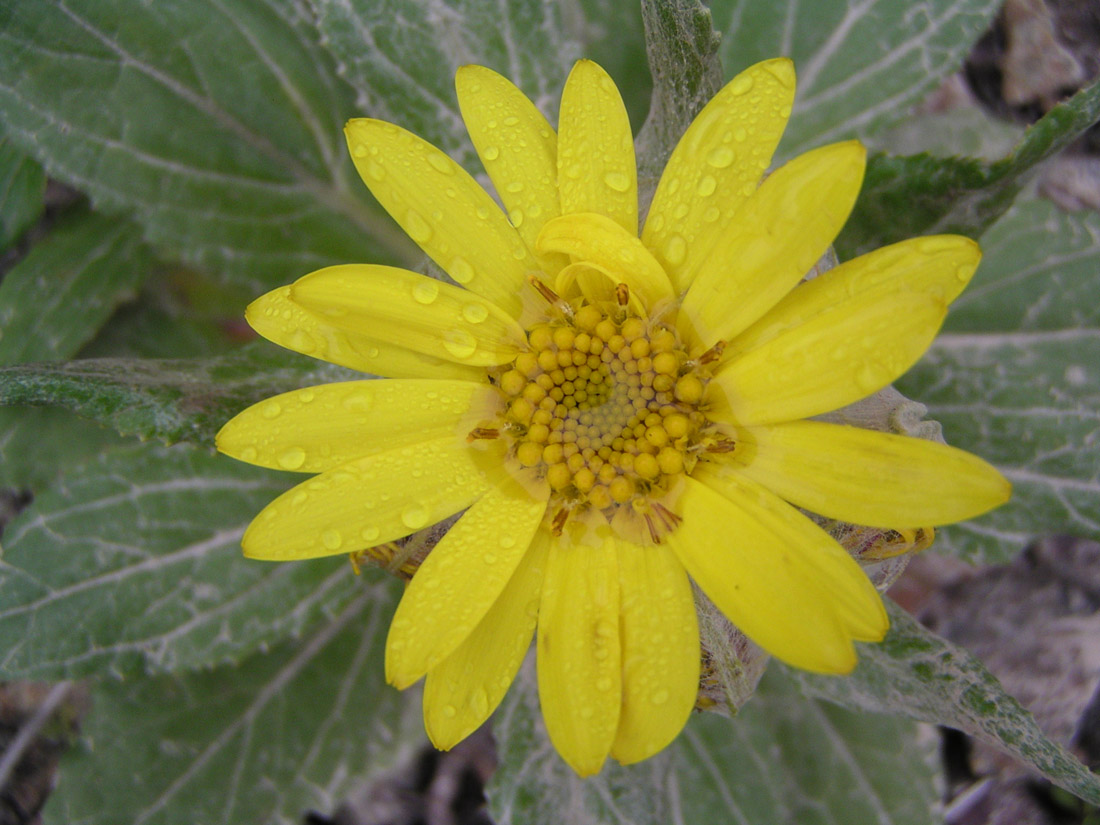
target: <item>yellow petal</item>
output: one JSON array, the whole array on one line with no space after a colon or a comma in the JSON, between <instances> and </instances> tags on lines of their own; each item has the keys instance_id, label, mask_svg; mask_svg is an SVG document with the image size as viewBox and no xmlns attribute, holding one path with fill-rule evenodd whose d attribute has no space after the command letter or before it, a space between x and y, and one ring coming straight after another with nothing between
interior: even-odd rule
<instances>
[{"instance_id":1,"label":"yellow petal","mask_svg":"<svg viewBox=\"0 0 1100 825\"><path fill-rule=\"evenodd\" d=\"M501 365L512 361L525 341L523 330L504 310L462 288L402 269L377 265L341 265L326 268L304 276L292 285L290 295L292 301L338 328L356 332L365 331L392 344L429 355L475 366Z\"/></svg>"},{"instance_id":2,"label":"yellow petal","mask_svg":"<svg viewBox=\"0 0 1100 825\"><path fill-rule=\"evenodd\" d=\"M484 473L473 460L473 453L453 435L383 452L347 463L300 484L275 499L249 524L242 541L246 557L276 561L312 558L349 552L399 538L455 514L480 497L489 486Z\"/></svg>"},{"instance_id":3,"label":"yellow petal","mask_svg":"<svg viewBox=\"0 0 1100 825\"><path fill-rule=\"evenodd\" d=\"M243 461L270 468L313 473L328 470L355 459L429 440L460 435L460 423L476 400L487 405L493 391L484 384L462 381L418 379L396 379L333 383L292 391L264 400L244 410L224 425L215 440L219 451Z\"/></svg>"},{"instance_id":4,"label":"yellow petal","mask_svg":"<svg viewBox=\"0 0 1100 825\"><path fill-rule=\"evenodd\" d=\"M621 610L621 642L623 666L623 697L619 726L611 753L620 763L629 764L647 758L668 745L684 726L695 704L699 685L700 655L699 636L692 588L682 564L666 545L642 547L624 542L619 544L619 571Z\"/></svg>"},{"instance_id":5,"label":"yellow petal","mask_svg":"<svg viewBox=\"0 0 1100 825\"><path fill-rule=\"evenodd\" d=\"M579 60L574 66L563 89L559 117L557 175L562 213L593 212L609 217L635 238L638 232L638 214L636 168L632 134L627 112L614 82L600 66L590 60Z\"/></svg>"},{"instance_id":6,"label":"yellow petal","mask_svg":"<svg viewBox=\"0 0 1100 825\"><path fill-rule=\"evenodd\" d=\"M712 416L745 425L789 421L828 412L874 393L904 373L927 349L941 325L946 312L943 302L930 296L913 293L851 301L842 306L819 314L799 326L785 331L755 349L735 354L721 367L708 387Z\"/></svg>"},{"instance_id":7,"label":"yellow petal","mask_svg":"<svg viewBox=\"0 0 1100 825\"><path fill-rule=\"evenodd\" d=\"M370 119L352 119L344 129L355 166L373 195L415 243L456 281L506 310L514 317L519 317L522 307L519 295L526 284L525 273L538 268L536 262L495 202L461 167L426 141L392 124Z\"/></svg>"},{"instance_id":8,"label":"yellow petal","mask_svg":"<svg viewBox=\"0 0 1100 825\"><path fill-rule=\"evenodd\" d=\"M467 64L456 73L456 89L461 113L475 147L512 223L531 251L544 223L560 214L557 180L557 137L551 125L532 102L505 77L485 67ZM569 262L562 255L538 256L544 272L552 276Z\"/></svg>"},{"instance_id":9,"label":"yellow petal","mask_svg":"<svg viewBox=\"0 0 1100 825\"><path fill-rule=\"evenodd\" d=\"M795 90L794 65L785 57L757 63L735 77L703 108L679 141L662 173L641 238L667 271L678 294L685 292L698 269L712 254L713 247L729 227L730 218L756 189L761 174L767 169L789 117Z\"/></svg>"},{"instance_id":10,"label":"yellow petal","mask_svg":"<svg viewBox=\"0 0 1100 825\"><path fill-rule=\"evenodd\" d=\"M968 283L980 261L981 251L975 242L962 236L942 235L910 239L871 252L846 262L795 288L761 319L738 336L733 346L727 349L727 356L737 349L748 350L759 346L785 330L798 326L818 314L838 307L853 298L861 302L907 292L925 293L948 304L954 300Z\"/></svg>"},{"instance_id":11,"label":"yellow petal","mask_svg":"<svg viewBox=\"0 0 1100 825\"><path fill-rule=\"evenodd\" d=\"M692 281L679 318L692 329L703 350L744 330L782 299L823 255L847 219L862 183L866 152L860 143L852 141L823 147L804 154L784 165L766 180L716 238L707 257L699 259L697 270L684 273Z\"/></svg>"},{"instance_id":12,"label":"yellow petal","mask_svg":"<svg viewBox=\"0 0 1100 825\"><path fill-rule=\"evenodd\" d=\"M367 373L390 377L425 378L450 378L485 382L486 375L483 369L419 353L367 335L340 329L304 309L290 300L291 286L284 286L265 294L251 303L246 310L246 320L257 333L276 344L300 353Z\"/></svg>"},{"instance_id":13,"label":"yellow petal","mask_svg":"<svg viewBox=\"0 0 1100 825\"><path fill-rule=\"evenodd\" d=\"M564 252L579 262L588 263L608 274L614 282L627 284L632 294L639 297L651 308L656 301L672 297L672 288L664 271L638 238L623 230L621 226L609 218L595 213L565 214L547 223L538 238L537 249L541 252Z\"/></svg>"},{"instance_id":14,"label":"yellow petal","mask_svg":"<svg viewBox=\"0 0 1100 825\"><path fill-rule=\"evenodd\" d=\"M447 658L427 673L423 702L425 727L434 746L443 750L449 749L478 728L498 706L519 669L529 648L535 630L539 601L550 541L547 531L538 531L503 591L467 639Z\"/></svg>"},{"instance_id":15,"label":"yellow petal","mask_svg":"<svg viewBox=\"0 0 1100 825\"><path fill-rule=\"evenodd\" d=\"M434 548L414 575L397 608L387 639L385 668L387 681L401 689L409 686L451 654L470 634L502 592L531 541L546 509L546 500L535 498L515 482L503 479L501 484L491 489L458 520Z\"/></svg>"},{"instance_id":16,"label":"yellow petal","mask_svg":"<svg viewBox=\"0 0 1100 825\"><path fill-rule=\"evenodd\" d=\"M1006 502L1010 494L1010 484L991 466L976 456L952 447L920 439L821 422L803 421L743 429L737 451L727 460L732 467L796 505L828 517L859 524L888 528L950 523L972 518Z\"/></svg>"},{"instance_id":17,"label":"yellow petal","mask_svg":"<svg viewBox=\"0 0 1100 825\"><path fill-rule=\"evenodd\" d=\"M582 777L598 773L610 750L618 727L621 699L621 663L619 629L619 590L616 542L608 539L600 547L582 546L562 539L552 542L542 593L538 625L537 670L540 701L549 737L562 758Z\"/></svg>"},{"instance_id":18,"label":"yellow petal","mask_svg":"<svg viewBox=\"0 0 1100 825\"><path fill-rule=\"evenodd\" d=\"M768 652L791 665L820 673L847 673L856 665L853 638L883 637L887 619L877 593L857 564L823 531L791 507L750 482L723 482L721 493L712 488L718 481L703 471L701 480L688 477L678 510L684 522L668 537L668 542L695 581L736 626Z\"/></svg>"}]
</instances>

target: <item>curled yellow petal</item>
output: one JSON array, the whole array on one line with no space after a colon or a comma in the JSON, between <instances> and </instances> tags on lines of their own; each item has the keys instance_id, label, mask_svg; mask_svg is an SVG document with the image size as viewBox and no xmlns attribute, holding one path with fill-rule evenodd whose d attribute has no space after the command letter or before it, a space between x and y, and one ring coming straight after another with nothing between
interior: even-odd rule
<instances>
[{"instance_id":1,"label":"curled yellow petal","mask_svg":"<svg viewBox=\"0 0 1100 825\"><path fill-rule=\"evenodd\" d=\"M723 463L754 480L798 506L828 517L854 523L885 528L913 527L928 524L945 524L975 517L1006 502L1011 492L1010 484L990 464L962 450L921 439L821 422L801 421L776 425L743 428L738 449Z\"/></svg>"},{"instance_id":2,"label":"curled yellow petal","mask_svg":"<svg viewBox=\"0 0 1100 825\"><path fill-rule=\"evenodd\" d=\"M641 238L669 274L677 293L683 293L712 254L714 246L729 229L731 218L755 191L760 177L769 165L789 117L795 91L795 71L790 59L779 58L756 63L732 79L700 112L679 141L666 166L655 193Z\"/></svg>"},{"instance_id":3,"label":"curled yellow petal","mask_svg":"<svg viewBox=\"0 0 1100 825\"><path fill-rule=\"evenodd\" d=\"M456 281L518 318L523 307L519 296L528 271L538 268L530 252L495 202L459 165L427 142L398 126L373 119L352 119L344 129L353 161L368 189L413 241Z\"/></svg>"},{"instance_id":4,"label":"curled yellow petal","mask_svg":"<svg viewBox=\"0 0 1100 825\"><path fill-rule=\"evenodd\" d=\"M550 550L540 606L537 639L537 671L540 701L549 737L564 760L581 776L597 774L610 751L617 732L622 698L619 617L618 555L615 540L608 539L599 547L583 546L556 539Z\"/></svg>"},{"instance_id":5,"label":"curled yellow petal","mask_svg":"<svg viewBox=\"0 0 1100 825\"><path fill-rule=\"evenodd\" d=\"M530 646L535 630L542 584L551 538L546 531L539 530L504 589L474 630L452 654L428 672L425 683L423 705L425 726L433 745L444 750L450 749L483 724L500 703L516 675Z\"/></svg>"},{"instance_id":6,"label":"curled yellow petal","mask_svg":"<svg viewBox=\"0 0 1100 825\"><path fill-rule=\"evenodd\" d=\"M419 379L394 379L334 383L282 393L247 408L224 425L216 438L217 449L227 455L258 466L312 473L321 472L362 457L408 445L458 434L460 423L478 400L481 407L490 404L492 390L485 384L464 381Z\"/></svg>"},{"instance_id":7,"label":"curled yellow petal","mask_svg":"<svg viewBox=\"0 0 1100 825\"><path fill-rule=\"evenodd\" d=\"M385 662L387 681L402 689L410 685L446 658L466 639L500 595L530 543L546 509L546 500L534 498L518 484L502 479L499 485L489 490L446 533L414 575L399 604L388 634Z\"/></svg>"},{"instance_id":8,"label":"curled yellow petal","mask_svg":"<svg viewBox=\"0 0 1100 825\"><path fill-rule=\"evenodd\" d=\"M649 757L669 744L680 732L694 707L699 685L700 657L699 637L693 592L684 567L667 546L658 545L643 547L621 541L619 545L619 571L621 610L621 637L623 680L621 716L611 755L623 764L629 764Z\"/></svg>"},{"instance_id":9,"label":"curled yellow petal","mask_svg":"<svg viewBox=\"0 0 1100 825\"><path fill-rule=\"evenodd\" d=\"M595 212L610 218L635 238L638 232L637 180L633 140L627 112L614 82L601 67L589 60L579 60L574 66L563 89L559 117L558 158L558 182L562 214L577 212Z\"/></svg>"},{"instance_id":10,"label":"curled yellow petal","mask_svg":"<svg viewBox=\"0 0 1100 825\"><path fill-rule=\"evenodd\" d=\"M500 365L513 360L525 341L524 332L510 315L494 304L462 288L398 268L374 265L343 265L325 268L299 279L291 288L290 297L292 301L337 327L355 332L368 331L375 337L414 351L475 366Z\"/></svg>"},{"instance_id":11,"label":"curled yellow petal","mask_svg":"<svg viewBox=\"0 0 1100 825\"><path fill-rule=\"evenodd\" d=\"M246 557L275 561L302 559L341 554L400 538L454 514L479 498L489 486L484 473L456 435L393 449L353 461L302 483L276 498L255 517L241 541Z\"/></svg>"},{"instance_id":12,"label":"curled yellow petal","mask_svg":"<svg viewBox=\"0 0 1100 825\"><path fill-rule=\"evenodd\" d=\"M287 349L370 374L398 378L451 378L485 382L485 370L424 354L361 332L339 328L290 300L291 286L284 286L265 294L251 303L246 310L246 320L261 336Z\"/></svg>"}]
</instances>

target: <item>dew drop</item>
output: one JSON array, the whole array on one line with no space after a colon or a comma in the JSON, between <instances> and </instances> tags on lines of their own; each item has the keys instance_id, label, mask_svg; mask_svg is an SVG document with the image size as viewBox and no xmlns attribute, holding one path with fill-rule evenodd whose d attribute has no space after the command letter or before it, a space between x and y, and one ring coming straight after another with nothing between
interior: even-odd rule
<instances>
[{"instance_id":1,"label":"dew drop","mask_svg":"<svg viewBox=\"0 0 1100 825\"><path fill-rule=\"evenodd\" d=\"M669 698L669 691L666 689L660 689L651 696L651 702L656 705L661 705L667 702Z\"/></svg>"},{"instance_id":2,"label":"dew drop","mask_svg":"<svg viewBox=\"0 0 1100 825\"><path fill-rule=\"evenodd\" d=\"M734 139L738 142L744 142L747 138L747 131L743 128L740 127L734 130Z\"/></svg>"},{"instance_id":3,"label":"dew drop","mask_svg":"<svg viewBox=\"0 0 1100 825\"><path fill-rule=\"evenodd\" d=\"M242 449L240 454L240 458L245 461L248 462L254 461L257 457L258 453L255 447L249 446Z\"/></svg>"},{"instance_id":4,"label":"dew drop","mask_svg":"<svg viewBox=\"0 0 1100 825\"><path fill-rule=\"evenodd\" d=\"M429 516L427 509L423 506L419 504L413 504L406 507L401 514L401 519L405 526L411 529L418 529L422 527L427 523Z\"/></svg>"},{"instance_id":5,"label":"dew drop","mask_svg":"<svg viewBox=\"0 0 1100 825\"><path fill-rule=\"evenodd\" d=\"M865 362L858 367L855 377L857 385L868 394L877 390L882 386L886 377L886 371L884 367L870 362Z\"/></svg>"},{"instance_id":6,"label":"dew drop","mask_svg":"<svg viewBox=\"0 0 1100 825\"><path fill-rule=\"evenodd\" d=\"M413 297L419 303L426 305L433 303L437 298L439 294L439 284L431 279L426 278L419 280L413 289Z\"/></svg>"},{"instance_id":7,"label":"dew drop","mask_svg":"<svg viewBox=\"0 0 1100 825\"><path fill-rule=\"evenodd\" d=\"M264 418L269 419L273 419L279 416L282 411L281 405L275 401L269 401L262 406L261 411Z\"/></svg>"},{"instance_id":8,"label":"dew drop","mask_svg":"<svg viewBox=\"0 0 1100 825\"><path fill-rule=\"evenodd\" d=\"M371 394L367 392L360 392L343 398L342 404L344 408L352 412L367 412L371 410L373 406L373 398Z\"/></svg>"},{"instance_id":9,"label":"dew drop","mask_svg":"<svg viewBox=\"0 0 1100 825\"><path fill-rule=\"evenodd\" d=\"M470 303L463 306L462 313L464 318L469 322L475 324L482 323L487 319L489 312L486 306L482 304Z\"/></svg>"},{"instance_id":10,"label":"dew drop","mask_svg":"<svg viewBox=\"0 0 1100 825\"><path fill-rule=\"evenodd\" d=\"M586 720L591 719L594 715L594 710L591 706L587 706L581 708L579 712L580 717Z\"/></svg>"},{"instance_id":11,"label":"dew drop","mask_svg":"<svg viewBox=\"0 0 1100 825\"><path fill-rule=\"evenodd\" d=\"M483 557L484 564L491 565L495 564L497 560L497 556L492 553L484 553Z\"/></svg>"},{"instance_id":12,"label":"dew drop","mask_svg":"<svg viewBox=\"0 0 1100 825\"><path fill-rule=\"evenodd\" d=\"M457 714L456 708L452 705L448 704L443 707L443 715L448 718L454 718Z\"/></svg>"},{"instance_id":13,"label":"dew drop","mask_svg":"<svg viewBox=\"0 0 1100 825\"><path fill-rule=\"evenodd\" d=\"M595 685L598 690L603 691L607 691L611 689L612 685L612 680L607 677L601 677L596 681Z\"/></svg>"},{"instance_id":14,"label":"dew drop","mask_svg":"<svg viewBox=\"0 0 1100 825\"><path fill-rule=\"evenodd\" d=\"M451 175L455 172L451 160L441 153L431 152L427 157L428 162L434 169L443 174Z\"/></svg>"},{"instance_id":15,"label":"dew drop","mask_svg":"<svg viewBox=\"0 0 1100 825\"><path fill-rule=\"evenodd\" d=\"M322 543L326 549L336 551L343 545L343 539L340 533L334 529L328 529L323 532L321 536Z\"/></svg>"},{"instance_id":16,"label":"dew drop","mask_svg":"<svg viewBox=\"0 0 1100 825\"><path fill-rule=\"evenodd\" d=\"M685 239L679 234L673 234L668 239L665 245L665 257L672 265L679 265L686 259L687 251L687 244Z\"/></svg>"},{"instance_id":17,"label":"dew drop","mask_svg":"<svg viewBox=\"0 0 1100 825\"><path fill-rule=\"evenodd\" d=\"M524 189L524 182L517 180L508 183L505 187L505 190L510 193L518 193Z\"/></svg>"},{"instance_id":18,"label":"dew drop","mask_svg":"<svg viewBox=\"0 0 1100 825\"><path fill-rule=\"evenodd\" d=\"M281 467L288 470L295 470L301 467L305 463L306 455L305 451L299 447L291 447L278 456L278 462Z\"/></svg>"},{"instance_id":19,"label":"dew drop","mask_svg":"<svg viewBox=\"0 0 1100 825\"><path fill-rule=\"evenodd\" d=\"M509 219L513 226L518 228L522 225L524 218L524 212L520 209L516 208L509 211Z\"/></svg>"},{"instance_id":20,"label":"dew drop","mask_svg":"<svg viewBox=\"0 0 1100 825\"><path fill-rule=\"evenodd\" d=\"M461 284L466 284L473 280L475 272L471 264L465 259L457 255L451 262L448 273L455 281Z\"/></svg>"},{"instance_id":21,"label":"dew drop","mask_svg":"<svg viewBox=\"0 0 1100 825\"><path fill-rule=\"evenodd\" d=\"M706 160L708 164L715 168L721 169L729 167L732 163L734 159L734 153L728 146L721 146L712 150L707 156Z\"/></svg>"},{"instance_id":22,"label":"dew drop","mask_svg":"<svg viewBox=\"0 0 1100 825\"><path fill-rule=\"evenodd\" d=\"M482 688L477 688L471 697L471 703L475 713L481 716L485 716L489 710L489 702L487 692Z\"/></svg>"},{"instance_id":23,"label":"dew drop","mask_svg":"<svg viewBox=\"0 0 1100 825\"><path fill-rule=\"evenodd\" d=\"M307 333L300 329L296 329L291 335L288 344L292 350L305 354L311 354L316 348L316 341Z\"/></svg>"},{"instance_id":24,"label":"dew drop","mask_svg":"<svg viewBox=\"0 0 1100 825\"><path fill-rule=\"evenodd\" d=\"M297 398L303 403L311 403L315 399L315 395L313 391L309 389L304 389L298 393Z\"/></svg>"},{"instance_id":25,"label":"dew drop","mask_svg":"<svg viewBox=\"0 0 1100 825\"><path fill-rule=\"evenodd\" d=\"M565 176L571 179L578 179L581 174L581 168L579 163L571 163L564 170Z\"/></svg>"},{"instance_id":26,"label":"dew drop","mask_svg":"<svg viewBox=\"0 0 1100 825\"><path fill-rule=\"evenodd\" d=\"M368 526L361 529L361 537L368 542L374 542L379 537L380 533L379 528L372 526Z\"/></svg>"},{"instance_id":27,"label":"dew drop","mask_svg":"<svg viewBox=\"0 0 1100 825\"><path fill-rule=\"evenodd\" d=\"M367 147L363 144L358 144L353 148L353 153L355 157L360 158L364 157L368 154Z\"/></svg>"},{"instance_id":28,"label":"dew drop","mask_svg":"<svg viewBox=\"0 0 1100 825\"><path fill-rule=\"evenodd\" d=\"M416 210L410 209L406 211L405 220L405 229L411 239L419 243L427 242L432 237L432 229L425 219Z\"/></svg>"},{"instance_id":29,"label":"dew drop","mask_svg":"<svg viewBox=\"0 0 1100 825\"><path fill-rule=\"evenodd\" d=\"M751 76L743 74L733 80L728 87L728 92L733 95L742 95L747 93L753 88L754 80Z\"/></svg>"},{"instance_id":30,"label":"dew drop","mask_svg":"<svg viewBox=\"0 0 1100 825\"><path fill-rule=\"evenodd\" d=\"M780 116L784 119L790 118L791 113L791 108L788 104L780 108Z\"/></svg>"},{"instance_id":31,"label":"dew drop","mask_svg":"<svg viewBox=\"0 0 1100 825\"><path fill-rule=\"evenodd\" d=\"M480 205L475 208L475 213L479 219L484 220L488 219L490 215L490 210L486 206Z\"/></svg>"},{"instance_id":32,"label":"dew drop","mask_svg":"<svg viewBox=\"0 0 1100 825\"><path fill-rule=\"evenodd\" d=\"M973 272L973 267L967 266L960 266L955 273L957 280L964 283L967 282Z\"/></svg>"},{"instance_id":33,"label":"dew drop","mask_svg":"<svg viewBox=\"0 0 1100 825\"><path fill-rule=\"evenodd\" d=\"M697 193L701 196L708 196L714 193L717 187L717 180L712 176L706 175L697 183Z\"/></svg>"},{"instance_id":34,"label":"dew drop","mask_svg":"<svg viewBox=\"0 0 1100 825\"><path fill-rule=\"evenodd\" d=\"M500 154L500 149L496 146L491 145L484 148L482 155L485 160L492 161L498 158Z\"/></svg>"},{"instance_id":35,"label":"dew drop","mask_svg":"<svg viewBox=\"0 0 1100 825\"><path fill-rule=\"evenodd\" d=\"M509 535L500 536L499 543L501 547L507 549L513 547L515 544L515 538Z\"/></svg>"},{"instance_id":36,"label":"dew drop","mask_svg":"<svg viewBox=\"0 0 1100 825\"><path fill-rule=\"evenodd\" d=\"M368 176L377 181L382 181L385 177L385 169L375 161L372 160L367 163L367 170Z\"/></svg>"},{"instance_id":37,"label":"dew drop","mask_svg":"<svg viewBox=\"0 0 1100 825\"><path fill-rule=\"evenodd\" d=\"M715 206L709 206L704 212L702 217L705 222L710 223L717 221L721 214L719 209Z\"/></svg>"},{"instance_id":38,"label":"dew drop","mask_svg":"<svg viewBox=\"0 0 1100 825\"><path fill-rule=\"evenodd\" d=\"M608 172L604 177L604 182L608 187L617 192L627 192L630 187L630 179L626 174L619 172Z\"/></svg>"}]
</instances>

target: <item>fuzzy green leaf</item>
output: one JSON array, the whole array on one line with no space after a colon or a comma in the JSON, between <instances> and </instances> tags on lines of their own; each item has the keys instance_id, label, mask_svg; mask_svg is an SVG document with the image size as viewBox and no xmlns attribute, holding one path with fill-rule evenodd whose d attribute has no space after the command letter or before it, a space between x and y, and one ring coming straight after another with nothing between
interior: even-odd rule
<instances>
[{"instance_id":1,"label":"fuzzy green leaf","mask_svg":"<svg viewBox=\"0 0 1100 825\"><path fill-rule=\"evenodd\" d=\"M0 368L0 405L38 405L62 407L128 435L158 439L170 443L184 441L213 447L213 437L228 419L249 405L269 396L299 387L356 376L349 371L257 342L230 355L206 359L145 360L139 359L88 359L59 364L34 364Z\"/></svg>"},{"instance_id":2,"label":"fuzzy green leaf","mask_svg":"<svg viewBox=\"0 0 1100 825\"><path fill-rule=\"evenodd\" d=\"M1032 717L971 654L928 631L894 603L887 600L892 626L883 643L859 645L860 663L850 677L840 678L790 671L810 695L834 701L853 709L903 715L918 720L956 728L993 745L1029 765L1052 782L1094 804L1100 803L1100 776L1093 774L1063 747L1046 737Z\"/></svg>"},{"instance_id":3,"label":"fuzzy green leaf","mask_svg":"<svg viewBox=\"0 0 1100 825\"><path fill-rule=\"evenodd\" d=\"M1100 83L1095 83L1056 107L1029 128L1008 157L991 162L969 158L942 158L926 154L904 157L877 154L870 158L865 182L855 208L836 245L843 260L878 247L920 234L955 233L977 238L1009 208L1026 181L1029 172L1042 161L1059 152L1100 119Z\"/></svg>"},{"instance_id":4,"label":"fuzzy green leaf","mask_svg":"<svg viewBox=\"0 0 1100 825\"><path fill-rule=\"evenodd\" d=\"M4 251L15 242L24 231L37 220L43 210L46 181L44 172L38 164L20 149L16 147L0 127L0 251Z\"/></svg>"},{"instance_id":5,"label":"fuzzy green leaf","mask_svg":"<svg viewBox=\"0 0 1100 825\"><path fill-rule=\"evenodd\" d=\"M170 3L14 0L0 7L0 108L11 138L40 161L53 176L89 194L101 211L133 213L149 240L192 264L246 284L256 291L289 281L313 268L337 262L405 259L413 248L372 203L351 167L341 131L344 121L357 112L354 91L338 78L334 61L319 45L317 32L293 0L198 0Z\"/></svg>"},{"instance_id":6,"label":"fuzzy green leaf","mask_svg":"<svg viewBox=\"0 0 1100 825\"><path fill-rule=\"evenodd\" d=\"M887 0L837 0L757 2L750 0L715 0L710 3L717 29L722 33L721 55L727 78L758 61L779 56L792 57L798 72L798 96L781 151L786 158L831 141L867 135L909 117L910 108L962 64L963 59L1001 5L1000 0L929 0L918 5Z\"/></svg>"},{"instance_id":7,"label":"fuzzy green leaf","mask_svg":"<svg viewBox=\"0 0 1100 825\"><path fill-rule=\"evenodd\" d=\"M734 719L709 713L695 716L668 750L640 764L624 767L609 761L599 775L580 780L552 749L540 719L532 668L526 667L495 718L494 727L500 751L500 766L488 789L494 820L502 825L539 825L566 822L576 825L621 822L637 825L663 825L670 822L721 822L736 825L789 822L811 825L929 825L936 800L931 770L922 748L914 746L915 725L905 720L849 711L831 704L805 698L785 673L771 672L764 678L756 695Z\"/></svg>"},{"instance_id":8,"label":"fuzzy green leaf","mask_svg":"<svg viewBox=\"0 0 1100 825\"><path fill-rule=\"evenodd\" d=\"M237 667L224 667L180 677L139 678L121 682L104 681L96 685L92 709L81 725L82 739L63 761L62 777L45 810L46 821L106 825L124 822L136 825L240 825L244 823L299 825L310 810L328 814L362 782L395 765L423 740L418 704L382 684L383 639L397 591L392 582L366 587L327 624L266 654L252 656Z\"/></svg>"},{"instance_id":9,"label":"fuzzy green leaf","mask_svg":"<svg viewBox=\"0 0 1100 825\"><path fill-rule=\"evenodd\" d=\"M274 565L243 559L239 541L250 517L297 479L189 448L133 445L111 451L81 468L70 469L59 483L42 494L6 529L0 571L0 669L4 678L47 679L86 675L107 670L124 673L189 669L239 659L259 647L298 633L341 608L360 588L345 559Z\"/></svg>"},{"instance_id":10,"label":"fuzzy green leaf","mask_svg":"<svg viewBox=\"0 0 1100 825\"><path fill-rule=\"evenodd\" d=\"M947 441L975 452L996 465L1015 486L1010 503L981 518L941 530L936 547L972 561L1003 562L1015 556L1035 534L1066 533L1100 539L1100 333L1100 217L1093 213L1065 214L1046 201L1019 203L987 233L982 242L985 256L973 282L954 304L944 329L922 361L898 384L903 393L928 405L931 417L942 422Z\"/></svg>"}]
</instances>

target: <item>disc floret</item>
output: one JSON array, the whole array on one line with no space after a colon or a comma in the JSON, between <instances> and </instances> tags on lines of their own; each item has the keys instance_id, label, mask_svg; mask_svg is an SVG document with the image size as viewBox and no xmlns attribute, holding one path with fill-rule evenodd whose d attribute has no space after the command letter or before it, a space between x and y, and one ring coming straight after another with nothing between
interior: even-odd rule
<instances>
[{"instance_id":1,"label":"disc floret","mask_svg":"<svg viewBox=\"0 0 1100 825\"><path fill-rule=\"evenodd\" d=\"M527 330L527 349L494 377L503 399L498 422L470 433L474 438L500 434L508 439L509 466L523 479L549 485L551 529L559 533L568 519L601 517L608 522L636 521L645 526L643 534L656 543L680 521L666 502L678 479L693 468L701 452L721 441L703 411L703 396L709 373L705 358L691 359L680 339L670 312L648 318L629 308L628 291L621 284L613 301L561 300L540 283L535 288L552 302L553 312Z\"/></svg>"}]
</instances>

